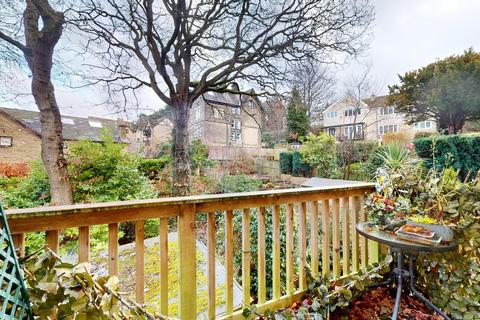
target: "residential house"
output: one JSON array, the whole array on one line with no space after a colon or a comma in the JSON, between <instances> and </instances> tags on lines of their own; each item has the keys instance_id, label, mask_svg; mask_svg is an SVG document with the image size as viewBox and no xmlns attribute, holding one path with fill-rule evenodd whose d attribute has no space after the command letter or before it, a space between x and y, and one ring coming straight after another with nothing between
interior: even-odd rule
<instances>
[{"instance_id":1,"label":"residential house","mask_svg":"<svg viewBox=\"0 0 480 320\"><path fill-rule=\"evenodd\" d=\"M172 121L165 117L157 119L150 119L147 117L141 117L136 123L130 136L131 140L129 147L129 151L137 153L147 158L153 158L158 154L161 144L166 143L170 140L173 128L173 124Z\"/></svg>"},{"instance_id":2,"label":"residential house","mask_svg":"<svg viewBox=\"0 0 480 320\"><path fill-rule=\"evenodd\" d=\"M423 121L410 125L405 122L405 115L397 111L395 107L387 104L387 96L374 96L358 101L350 95L346 95L337 101L324 110L323 115L323 131L337 138L337 140L372 140L381 141L383 136L388 132L396 133L403 132L408 138L413 139L416 132L432 132L436 131L436 123L432 120Z\"/></svg>"},{"instance_id":3,"label":"residential house","mask_svg":"<svg viewBox=\"0 0 480 320\"><path fill-rule=\"evenodd\" d=\"M188 127L190 140L199 139L207 146L210 159L221 160L235 159L248 154L258 154L261 143L261 134L260 130L261 116L259 100L246 95L226 93L207 92L200 98L196 100L191 108Z\"/></svg>"},{"instance_id":4,"label":"residential house","mask_svg":"<svg viewBox=\"0 0 480 320\"><path fill-rule=\"evenodd\" d=\"M11 163L22 162L40 159L41 155L41 133L40 112L7 108L0 108L0 161ZM129 143L129 133L130 135L129 123L122 120L116 120L93 117L84 117L62 116L61 119L63 127L63 135L65 142L65 148L68 148L68 142L81 140L102 141L104 132L109 132L113 135L116 142L123 143Z\"/></svg>"}]
</instances>

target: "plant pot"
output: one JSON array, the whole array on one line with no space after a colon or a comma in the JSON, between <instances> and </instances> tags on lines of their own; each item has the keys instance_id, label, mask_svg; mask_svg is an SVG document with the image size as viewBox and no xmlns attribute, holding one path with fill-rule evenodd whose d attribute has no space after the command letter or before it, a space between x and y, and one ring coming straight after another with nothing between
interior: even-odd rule
<instances>
[{"instance_id":1,"label":"plant pot","mask_svg":"<svg viewBox=\"0 0 480 320\"><path fill-rule=\"evenodd\" d=\"M440 237L442 241L452 241L454 237L454 232L448 227L442 224L429 224L416 222L409 220L408 219L407 224L419 226L424 227L434 232L435 232L436 235Z\"/></svg>"}]
</instances>

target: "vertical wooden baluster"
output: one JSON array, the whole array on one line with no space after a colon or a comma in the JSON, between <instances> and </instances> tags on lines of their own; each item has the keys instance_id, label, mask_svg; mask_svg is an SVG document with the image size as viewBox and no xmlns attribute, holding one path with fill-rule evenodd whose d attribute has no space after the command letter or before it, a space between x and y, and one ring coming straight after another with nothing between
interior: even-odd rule
<instances>
[{"instance_id":1,"label":"vertical wooden baluster","mask_svg":"<svg viewBox=\"0 0 480 320\"><path fill-rule=\"evenodd\" d=\"M178 228L179 258L179 296L180 300L179 307L179 319L195 319L197 315L197 302L196 298L197 294L196 273L196 209L195 204L184 204L179 206Z\"/></svg>"},{"instance_id":2,"label":"vertical wooden baluster","mask_svg":"<svg viewBox=\"0 0 480 320\"><path fill-rule=\"evenodd\" d=\"M226 277L226 313L229 314L233 313L233 210L227 210L225 217L225 255Z\"/></svg>"},{"instance_id":3,"label":"vertical wooden baluster","mask_svg":"<svg viewBox=\"0 0 480 320\"><path fill-rule=\"evenodd\" d=\"M366 267L368 263L367 240L365 237L361 236L360 239L360 249L361 261L361 265L362 267ZM367 219L365 210L361 210L360 213L360 222L366 221ZM362 197L360 197L360 205L362 208L363 204Z\"/></svg>"},{"instance_id":4,"label":"vertical wooden baluster","mask_svg":"<svg viewBox=\"0 0 480 320\"><path fill-rule=\"evenodd\" d=\"M118 276L118 223L108 224L109 246L108 250L109 254L109 275L112 276Z\"/></svg>"},{"instance_id":5,"label":"vertical wooden baluster","mask_svg":"<svg viewBox=\"0 0 480 320\"><path fill-rule=\"evenodd\" d=\"M160 311L163 316L168 316L168 260L168 230L169 218L161 218L159 226L159 233L160 255Z\"/></svg>"},{"instance_id":6,"label":"vertical wooden baluster","mask_svg":"<svg viewBox=\"0 0 480 320\"><path fill-rule=\"evenodd\" d=\"M359 268L359 235L357 231L356 230L356 225L358 224L359 216L358 218L359 212L359 198L360 197L356 196L351 198L351 205L352 211L351 209L352 217L352 232L351 230L352 236L352 272L358 272Z\"/></svg>"},{"instance_id":7,"label":"vertical wooden baluster","mask_svg":"<svg viewBox=\"0 0 480 320\"><path fill-rule=\"evenodd\" d=\"M330 209L329 200L323 200L322 205L322 274L324 275L330 272L330 220L329 222Z\"/></svg>"},{"instance_id":8,"label":"vertical wooden baluster","mask_svg":"<svg viewBox=\"0 0 480 320\"><path fill-rule=\"evenodd\" d=\"M340 220L340 202L338 198L333 199L333 210L332 231L333 253L333 274L336 278L340 276Z\"/></svg>"},{"instance_id":9,"label":"vertical wooden baluster","mask_svg":"<svg viewBox=\"0 0 480 320\"><path fill-rule=\"evenodd\" d=\"M272 212L272 246L273 252L272 271L273 295L273 299L277 299L280 298L280 291L281 287L280 280L280 223L280 205L274 205Z\"/></svg>"},{"instance_id":10,"label":"vertical wooden baluster","mask_svg":"<svg viewBox=\"0 0 480 320\"><path fill-rule=\"evenodd\" d=\"M145 286L144 269L145 262L144 259L144 220L140 221L135 221L135 248L136 256L135 254L136 264L136 271L135 269L136 277L136 301L140 304L144 304L144 290Z\"/></svg>"},{"instance_id":11,"label":"vertical wooden baluster","mask_svg":"<svg viewBox=\"0 0 480 320\"><path fill-rule=\"evenodd\" d=\"M14 244L14 246L16 250L18 255L21 257L25 256L25 234L21 233L22 234L13 234L12 237Z\"/></svg>"},{"instance_id":12,"label":"vertical wooden baluster","mask_svg":"<svg viewBox=\"0 0 480 320\"><path fill-rule=\"evenodd\" d=\"M250 241L250 209L247 208L243 210L242 225L242 278L243 296L244 304L248 306L250 303L250 266L251 262Z\"/></svg>"},{"instance_id":13,"label":"vertical wooden baluster","mask_svg":"<svg viewBox=\"0 0 480 320\"><path fill-rule=\"evenodd\" d=\"M342 229L341 227L343 237L342 242L342 255L343 260L342 264L343 268L343 275L348 275L350 272L350 232L351 228L350 227L350 218L349 199L350 198L346 197L341 199L342 203Z\"/></svg>"},{"instance_id":14,"label":"vertical wooden baluster","mask_svg":"<svg viewBox=\"0 0 480 320\"><path fill-rule=\"evenodd\" d=\"M318 207L319 205L317 201L313 201L312 204L312 208L310 216L311 232L310 238L311 246L311 272L312 276L316 279L318 276L318 264L319 260L318 253L318 212L319 214Z\"/></svg>"},{"instance_id":15,"label":"vertical wooden baluster","mask_svg":"<svg viewBox=\"0 0 480 320\"><path fill-rule=\"evenodd\" d=\"M265 208L261 207L258 214L258 241L257 245L258 255L258 300L259 304L266 303L266 275L265 252Z\"/></svg>"},{"instance_id":16,"label":"vertical wooden baluster","mask_svg":"<svg viewBox=\"0 0 480 320\"><path fill-rule=\"evenodd\" d=\"M46 241L47 247L51 249L53 252L58 253L59 253L59 231L57 230L49 230L51 231L46 231Z\"/></svg>"},{"instance_id":17,"label":"vertical wooden baluster","mask_svg":"<svg viewBox=\"0 0 480 320\"><path fill-rule=\"evenodd\" d=\"M306 202L302 202L300 206L299 219L299 290L306 290L306 234L307 230L306 225L306 218L307 206Z\"/></svg>"},{"instance_id":18,"label":"vertical wooden baluster","mask_svg":"<svg viewBox=\"0 0 480 320\"><path fill-rule=\"evenodd\" d=\"M294 251L293 253L294 247L294 215L293 217L294 209L293 204L287 204L286 221L286 286L287 294L289 295L293 294L295 290L294 281Z\"/></svg>"},{"instance_id":19,"label":"vertical wooden baluster","mask_svg":"<svg viewBox=\"0 0 480 320\"><path fill-rule=\"evenodd\" d=\"M216 272L215 270L216 266L215 261L216 239L215 235L216 231L215 218L215 212L209 212L207 217L208 245L208 319L211 320L215 319L216 315Z\"/></svg>"},{"instance_id":20,"label":"vertical wooden baluster","mask_svg":"<svg viewBox=\"0 0 480 320\"><path fill-rule=\"evenodd\" d=\"M85 262L89 262L90 258L89 250L90 248L90 236L89 227L87 226L82 226L84 227L79 227L79 236L78 240L79 250L79 261L80 263Z\"/></svg>"}]
</instances>

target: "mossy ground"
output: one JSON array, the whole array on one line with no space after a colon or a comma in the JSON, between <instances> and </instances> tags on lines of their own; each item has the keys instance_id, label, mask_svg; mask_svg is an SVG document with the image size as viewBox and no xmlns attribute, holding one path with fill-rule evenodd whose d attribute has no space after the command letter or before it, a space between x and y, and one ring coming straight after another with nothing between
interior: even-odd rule
<instances>
[{"instance_id":1,"label":"mossy ground","mask_svg":"<svg viewBox=\"0 0 480 320\"><path fill-rule=\"evenodd\" d=\"M160 312L160 277L159 273L160 267L160 246L158 241L150 241L155 239L150 239L145 241L145 303L147 310L151 311ZM119 276L120 280L121 290L127 293L130 298L135 299L135 249L134 244L129 244L121 247L119 252L120 260ZM168 297L169 295L168 315L172 317L178 317L178 243L169 239L168 248ZM197 250L197 313L201 314L207 312L208 300L206 265L206 259L200 250ZM101 252L92 259L92 264L97 267L96 273L106 272L107 271L99 266L107 266L107 258L105 252ZM216 290L216 305L220 306L225 304L225 283L218 283Z\"/></svg>"}]
</instances>

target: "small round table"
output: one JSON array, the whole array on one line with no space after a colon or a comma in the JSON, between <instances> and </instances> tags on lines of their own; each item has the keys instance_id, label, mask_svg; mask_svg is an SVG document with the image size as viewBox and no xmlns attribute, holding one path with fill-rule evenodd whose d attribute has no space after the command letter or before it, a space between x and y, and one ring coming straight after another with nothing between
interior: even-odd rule
<instances>
[{"instance_id":1,"label":"small round table","mask_svg":"<svg viewBox=\"0 0 480 320\"><path fill-rule=\"evenodd\" d=\"M421 293L415 289L414 282L415 261L416 257L419 253L439 253L451 251L456 249L458 244L455 240L447 244L440 244L437 246L431 246L419 244L400 239L396 235L389 232L380 230L376 228L369 222L361 222L355 226L360 235L377 242L389 246L391 254L396 254L397 260L397 267L392 270L387 276L387 280L375 286L379 286L389 284L396 279L397 290L395 304L392 317L392 320L396 320L398 316L403 280L409 280L409 287L414 296L425 303L428 306L434 310L445 319L449 320L451 319L430 301ZM408 256L409 266L408 270L403 269L403 262L404 256Z\"/></svg>"}]
</instances>

